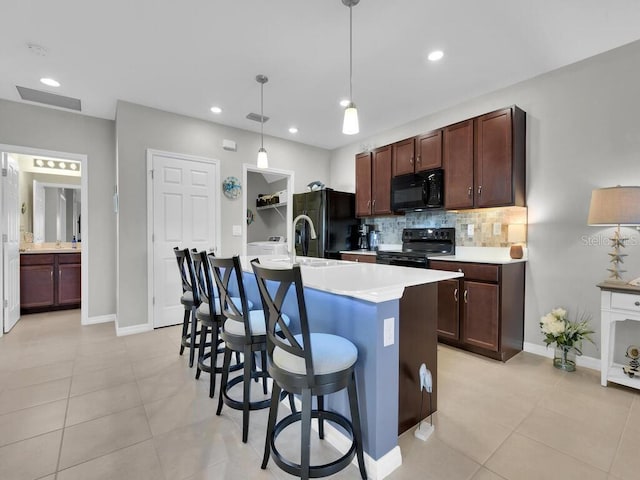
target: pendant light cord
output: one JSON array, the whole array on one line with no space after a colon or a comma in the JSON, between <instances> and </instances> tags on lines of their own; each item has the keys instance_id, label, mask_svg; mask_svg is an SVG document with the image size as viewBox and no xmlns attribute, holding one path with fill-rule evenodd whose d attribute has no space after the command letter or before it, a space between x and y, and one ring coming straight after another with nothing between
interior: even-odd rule
<instances>
[{"instance_id":1,"label":"pendant light cord","mask_svg":"<svg viewBox=\"0 0 640 480\"><path fill-rule=\"evenodd\" d=\"M351 103L353 103L352 90L352 57L353 59L352 50L352 6L350 3L349 7L350 15L350 67L349 65L350 71L350 97L349 99Z\"/></svg>"},{"instance_id":2,"label":"pendant light cord","mask_svg":"<svg viewBox=\"0 0 640 480\"><path fill-rule=\"evenodd\" d=\"M264 148L263 127L264 122L263 107L263 94L264 82L261 82L261 132L261 146L262 150Z\"/></svg>"}]
</instances>

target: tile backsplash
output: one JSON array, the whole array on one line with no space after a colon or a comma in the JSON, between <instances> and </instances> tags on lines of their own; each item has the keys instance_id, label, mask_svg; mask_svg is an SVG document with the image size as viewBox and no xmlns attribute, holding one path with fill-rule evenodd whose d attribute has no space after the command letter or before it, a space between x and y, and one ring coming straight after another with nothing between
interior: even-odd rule
<instances>
[{"instance_id":1,"label":"tile backsplash","mask_svg":"<svg viewBox=\"0 0 640 480\"><path fill-rule=\"evenodd\" d=\"M509 224L527 224L527 207L501 207L470 210L448 211L432 211L410 212L403 216L379 217L367 218L366 223L375 225L376 230L380 231L381 238L380 243L391 244L398 244L402 243L401 237L403 228L444 227L454 227L456 231L456 246L496 247L506 247L510 245L507 240L507 228ZM468 225L474 225L474 233L471 238L468 234ZM494 233L494 224L499 224L499 234Z\"/></svg>"}]
</instances>

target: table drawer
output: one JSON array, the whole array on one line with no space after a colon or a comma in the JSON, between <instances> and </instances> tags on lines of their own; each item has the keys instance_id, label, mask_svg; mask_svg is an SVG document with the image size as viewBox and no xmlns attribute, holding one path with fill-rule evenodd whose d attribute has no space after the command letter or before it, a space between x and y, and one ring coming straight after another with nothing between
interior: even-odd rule
<instances>
[{"instance_id":1,"label":"table drawer","mask_svg":"<svg viewBox=\"0 0 640 480\"><path fill-rule=\"evenodd\" d=\"M611 309L619 309L628 310L640 313L640 296L638 295L613 292L611 295Z\"/></svg>"},{"instance_id":2,"label":"table drawer","mask_svg":"<svg viewBox=\"0 0 640 480\"><path fill-rule=\"evenodd\" d=\"M438 270L453 271L457 271L462 272L467 280L477 280L491 282L498 282L500 265L473 263L430 260L429 264L429 268Z\"/></svg>"}]
</instances>

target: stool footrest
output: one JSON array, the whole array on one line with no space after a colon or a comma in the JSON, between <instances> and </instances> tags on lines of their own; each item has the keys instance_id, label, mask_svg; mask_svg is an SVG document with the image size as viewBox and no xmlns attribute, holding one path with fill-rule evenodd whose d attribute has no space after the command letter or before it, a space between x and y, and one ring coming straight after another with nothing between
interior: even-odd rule
<instances>
[{"instance_id":1,"label":"stool footrest","mask_svg":"<svg viewBox=\"0 0 640 480\"><path fill-rule=\"evenodd\" d=\"M243 382L243 376L237 376L227 382L226 388L221 391L222 399L225 405L237 410L243 410L244 406L243 401L231 398L228 394L229 390L236 385ZM249 410L257 410L269 408L271 402L270 398L258 401L249 402ZM269 378L267 372L253 372L251 376L252 378L265 377Z\"/></svg>"}]
</instances>

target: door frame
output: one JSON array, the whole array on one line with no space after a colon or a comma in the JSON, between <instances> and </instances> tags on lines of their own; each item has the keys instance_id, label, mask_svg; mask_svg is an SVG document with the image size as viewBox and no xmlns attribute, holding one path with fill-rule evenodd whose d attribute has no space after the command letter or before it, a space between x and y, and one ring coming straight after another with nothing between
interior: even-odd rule
<instances>
[{"instance_id":1,"label":"door frame","mask_svg":"<svg viewBox=\"0 0 640 480\"><path fill-rule=\"evenodd\" d=\"M246 216L248 207L247 190L247 176L248 172L263 173L270 173L282 175L287 177L287 197L286 220L287 249L289 253L292 251L293 245L292 241L293 237L292 225L293 205L294 172L290 170L271 168L259 168L254 164L243 163L243 172L242 185L244 186L243 191L242 219L240 225L242 225L242 255L247 256L247 227Z\"/></svg>"},{"instance_id":2,"label":"door frame","mask_svg":"<svg viewBox=\"0 0 640 480\"><path fill-rule=\"evenodd\" d=\"M91 323L88 316L89 308L89 267L88 263L89 253L89 241L88 228L89 222L88 207L88 155L22 146L18 145L0 144L0 151L3 152L35 156L42 156L64 160L71 160L81 162L81 229L82 233L81 252L81 325L87 325Z\"/></svg>"},{"instance_id":3,"label":"door frame","mask_svg":"<svg viewBox=\"0 0 640 480\"><path fill-rule=\"evenodd\" d=\"M146 150L147 186L147 281L148 286L147 303L147 318L146 329L150 330L154 330L153 313L153 300L155 288L154 265L153 218L154 220L154 202L153 179L152 175L153 169L153 157L156 155L168 156L177 159L211 164L214 166L215 176L214 182L217 187L217 194L215 199L214 216L215 233L214 236L214 250L219 251L221 243L221 222L220 173L220 162L216 159L149 148Z\"/></svg>"}]
</instances>

